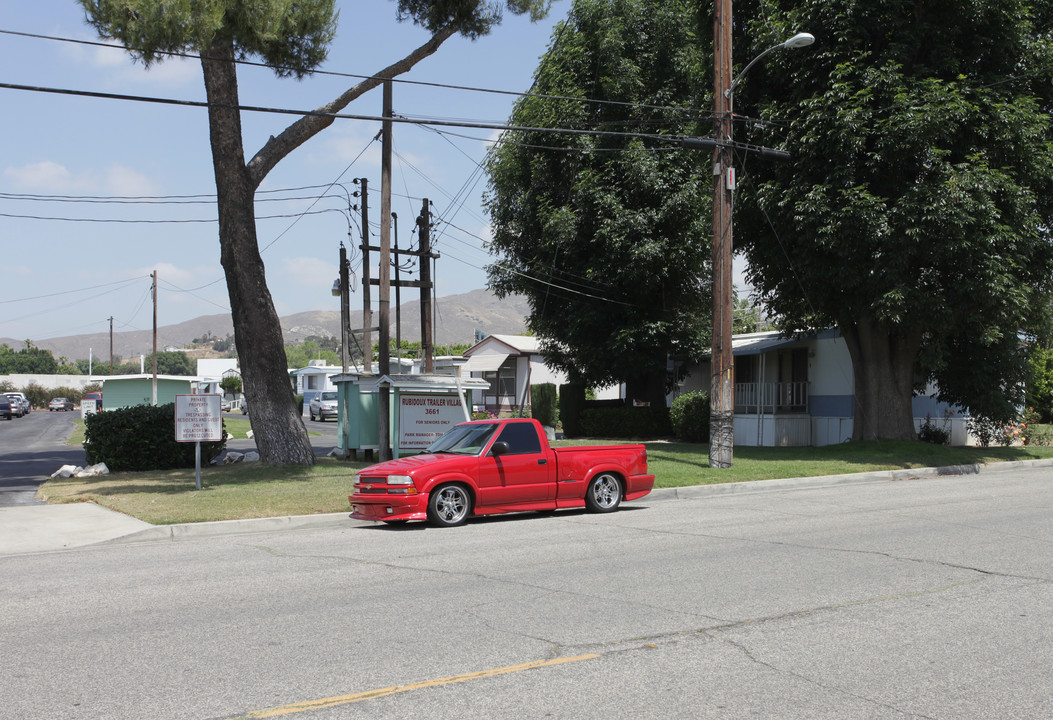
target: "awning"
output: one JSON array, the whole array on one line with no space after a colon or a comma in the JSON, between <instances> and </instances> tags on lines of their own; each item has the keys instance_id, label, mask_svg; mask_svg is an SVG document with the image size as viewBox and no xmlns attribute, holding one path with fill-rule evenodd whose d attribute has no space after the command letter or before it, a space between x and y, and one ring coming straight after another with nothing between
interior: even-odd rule
<instances>
[{"instance_id":1,"label":"awning","mask_svg":"<svg viewBox=\"0 0 1053 720\"><path fill-rule=\"evenodd\" d=\"M494 353L471 355L465 368L468 372L493 372L497 371L509 356L508 354Z\"/></svg>"}]
</instances>

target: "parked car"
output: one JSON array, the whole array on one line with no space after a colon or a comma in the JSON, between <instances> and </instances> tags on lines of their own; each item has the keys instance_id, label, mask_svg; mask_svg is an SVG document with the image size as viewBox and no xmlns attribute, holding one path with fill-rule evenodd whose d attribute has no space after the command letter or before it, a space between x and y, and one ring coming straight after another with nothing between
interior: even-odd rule
<instances>
[{"instance_id":1,"label":"parked car","mask_svg":"<svg viewBox=\"0 0 1053 720\"><path fill-rule=\"evenodd\" d=\"M74 411L74 406L72 402L65 398L56 397L49 402L48 409L50 411Z\"/></svg>"},{"instance_id":2,"label":"parked car","mask_svg":"<svg viewBox=\"0 0 1053 720\"><path fill-rule=\"evenodd\" d=\"M90 392L83 395L83 400L96 400L96 411L101 411L103 408L103 394L100 392Z\"/></svg>"},{"instance_id":3,"label":"parked car","mask_svg":"<svg viewBox=\"0 0 1053 720\"><path fill-rule=\"evenodd\" d=\"M12 398L17 400L21 408L21 414L23 415L28 414L31 410L31 403L25 394L21 392L11 392L6 394Z\"/></svg>"},{"instance_id":4,"label":"parked car","mask_svg":"<svg viewBox=\"0 0 1053 720\"><path fill-rule=\"evenodd\" d=\"M0 417L6 420L11 420L13 416L12 407L12 401L6 396L0 396Z\"/></svg>"},{"instance_id":5,"label":"parked car","mask_svg":"<svg viewBox=\"0 0 1053 720\"><path fill-rule=\"evenodd\" d=\"M325 391L310 400L309 409L310 419L313 421L318 420L325 421L327 417L337 418L338 414L338 406L337 393L334 391Z\"/></svg>"},{"instance_id":6,"label":"parked car","mask_svg":"<svg viewBox=\"0 0 1053 720\"><path fill-rule=\"evenodd\" d=\"M473 420L457 425L419 455L396 459L368 467L356 474L353 494L349 496L354 519L399 523L426 519L439 526L450 527L464 523L469 516L524 511L540 511L582 507L601 513L616 511L622 500L634 500L651 492L655 476L647 474L646 448L642 445L624 445L551 448L541 424L534 419Z\"/></svg>"},{"instance_id":7,"label":"parked car","mask_svg":"<svg viewBox=\"0 0 1053 720\"><path fill-rule=\"evenodd\" d=\"M5 395L10 405L10 410L12 417L23 417L26 413L25 407L23 404L22 399L15 394L11 393Z\"/></svg>"}]
</instances>

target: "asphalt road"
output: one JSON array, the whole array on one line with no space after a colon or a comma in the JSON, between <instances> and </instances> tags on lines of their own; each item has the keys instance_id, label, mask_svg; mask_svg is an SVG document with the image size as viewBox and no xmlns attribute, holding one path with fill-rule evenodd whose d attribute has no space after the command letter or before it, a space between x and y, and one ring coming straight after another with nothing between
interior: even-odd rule
<instances>
[{"instance_id":1,"label":"asphalt road","mask_svg":"<svg viewBox=\"0 0 1053 720\"><path fill-rule=\"evenodd\" d=\"M567 512L475 520L460 528L345 526L257 534L97 546L59 552L0 557L0 630L6 657L0 665L0 718L257 718L266 707L302 718L816 718L1051 718L1053 711L1049 674L1053 656L1053 470L1036 468L946 477L707 496L695 500L644 498L609 516Z\"/></svg>"},{"instance_id":2,"label":"asphalt road","mask_svg":"<svg viewBox=\"0 0 1053 720\"><path fill-rule=\"evenodd\" d=\"M35 410L23 417L0 422L0 506L39 504L34 498L37 487L64 464L84 465L85 457L83 448L64 445L72 433L74 420L80 417L79 411L67 412L53 412Z\"/></svg>"}]
</instances>

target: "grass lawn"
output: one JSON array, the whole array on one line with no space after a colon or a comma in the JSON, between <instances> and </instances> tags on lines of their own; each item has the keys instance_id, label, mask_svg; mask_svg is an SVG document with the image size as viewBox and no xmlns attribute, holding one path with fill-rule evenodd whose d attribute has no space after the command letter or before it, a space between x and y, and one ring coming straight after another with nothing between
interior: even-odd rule
<instances>
[{"instance_id":1,"label":"grass lawn","mask_svg":"<svg viewBox=\"0 0 1053 720\"><path fill-rule=\"evenodd\" d=\"M202 490L197 492L194 469L113 474L98 478L52 479L42 485L37 495L51 503L90 501L155 524L166 524L349 511L348 495L352 492L353 474L370 463L320 458L314 467L274 468L257 463L202 467ZM656 441L647 443L649 466L659 488L757 480L1043 458L1053 457L1053 447L1040 446L980 448L939 446L917 442L849 443L818 448L735 448L733 468L720 470L708 468L708 445ZM243 437L248 420L224 419L229 433ZM611 444L615 441L562 441L556 445Z\"/></svg>"}]
</instances>

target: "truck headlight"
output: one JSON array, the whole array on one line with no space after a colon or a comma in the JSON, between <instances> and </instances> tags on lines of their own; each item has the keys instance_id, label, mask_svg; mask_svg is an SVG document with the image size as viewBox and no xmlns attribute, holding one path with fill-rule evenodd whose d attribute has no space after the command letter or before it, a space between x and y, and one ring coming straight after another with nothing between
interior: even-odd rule
<instances>
[{"instance_id":1,"label":"truck headlight","mask_svg":"<svg viewBox=\"0 0 1053 720\"><path fill-rule=\"evenodd\" d=\"M407 475L391 475L387 477L388 491L391 494L416 494L417 490L413 483L413 479Z\"/></svg>"}]
</instances>

